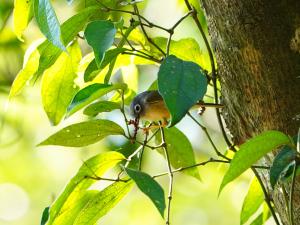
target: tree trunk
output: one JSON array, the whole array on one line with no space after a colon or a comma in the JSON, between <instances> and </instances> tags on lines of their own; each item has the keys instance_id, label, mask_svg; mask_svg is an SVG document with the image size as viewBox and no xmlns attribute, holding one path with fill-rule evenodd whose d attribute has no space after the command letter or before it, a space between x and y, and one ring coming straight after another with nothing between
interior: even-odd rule
<instances>
[{"instance_id":1,"label":"tree trunk","mask_svg":"<svg viewBox=\"0 0 300 225\"><path fill-rule=\"evenodd\" d=\"M300 124L300 0L202 0L202 7L205 11L212 45L217 61L219 76L222 88L222 100L225 105L223 114L227 127L231 133L235 144L241 144L251 137L256 135L266 130L279 130L292 136L296 134ZM273 198L276 210L283 224L289 224L285 201L283 195L277 190L272 191L268 184L268 174L260 174ZM294 199L294 217L295 225L300 225L300 180L298 176L296 183ZM270 165L273 155L265 158L265 162Z\"/></svg>"}]
</instances>

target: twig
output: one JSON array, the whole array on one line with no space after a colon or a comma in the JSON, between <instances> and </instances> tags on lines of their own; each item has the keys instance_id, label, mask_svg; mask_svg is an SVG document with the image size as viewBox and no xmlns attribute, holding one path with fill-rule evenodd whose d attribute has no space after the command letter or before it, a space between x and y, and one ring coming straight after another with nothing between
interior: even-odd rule
<instances>
[{"instance_id":1,"label":"twig","mask_svg":"<svg viewBox=\"0 0 300 225\"><path fill-rule=\"evenodd\" d=\"M101 180L107 181L120 182L126 182L130 180L128 179L124 179L118 178L114 179L110 178L105 178L97 176L93 177L95 176L91 176L87 175L83 177L86 179Z\"/></svg>"},{"instance_id":2,"label":"twig","mask_svg":"<svg viewBox=\"0 0 300 225\"><path fill-rule=\"evenodd\" d=\"M140 157L138 170L140 171L142 167L142 162L144 151L145 148L148 141L148 139L147 141L149 133L147 132L146 131L145 139L144 140L140 154Z\"/></svg>"},{"instance_id":3,"label":"twig","mask_svg":"<svg viewBox=\"0 0 300 225\"><path fill-rule=\"evenodd\" d=\"M157 62L155 63L160 63L163 61L158 59L157 59L153 57L148 57L144 55L132 52L125 51L125 52L120 53L122 54L133 55L139 57L152 61Z\"/></svg>"},{"instance_id":4,"label":"twig","mask_svg":"<svg viewBox=\"0 0 300 225\"><path fill-rule=\"evenodd\" d=\"M165 139L164 128L162 127L160 127L162 143L166 158L167 162L168 169L169 183L168 201L167 215L166 224L167 225L171 224L170 223L170 216L171 204L173 188L173 174L171 166L170 161L169 155L166 142Z\"/></svg>"},{"instance_id":5,"label":"twig","mask_svg":"<svg viewBox=\"0 0 300 225\"><path fill-rule=\"evenodd\" d=\"M291 189L290 187L289 203L289 208L288 206L289 211L289 215L290 225L294 225L293 207L293 200L294 192L295 182L296 172L297 164L294 160L293 172L292 176Z\"/></svg>"},{"instance_id":6,"label":"twig","mask_svg":"<svg viewBox=\"0 0 300 225\"><path fill-rule=\"evenodd\" d=\"M124 90L120 91L122 92L121 95L121 101L122 101L120 110L124 118L127 130L127 131L129 138L130 139L131 139L131 135L129 130L128 121L127 117L125 113L125 107L124 94Z\"/></svg>"},{"instance_id":7,"label":"twig","mask_svg":"<svg viewBox=\"0 0 300 225\"><path fill-rule=\"evenodd\" d=\"M230 159L220 152L217 148L209 134L206 127L204 126L198 121L188 112L187 115L203 130L212 146L217 155L227 160L231 160Z\"/></svg>"}]
</instances>

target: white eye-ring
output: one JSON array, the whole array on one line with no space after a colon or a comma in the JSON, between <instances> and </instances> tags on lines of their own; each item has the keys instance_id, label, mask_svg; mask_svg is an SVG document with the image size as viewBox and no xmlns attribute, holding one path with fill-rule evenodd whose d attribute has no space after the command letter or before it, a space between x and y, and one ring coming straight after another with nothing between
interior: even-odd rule
<instances>
[{"instance_id":1,"label":"white eye-ring","mask_svg":"<svg viewBox=\"0 0 300 225\"><path fill-rule=\"evenodd\" d=\"M139 113L141 110L141 106L138 104L137 103L134 107L135 112Z\"/></svg>"}]
</instances>

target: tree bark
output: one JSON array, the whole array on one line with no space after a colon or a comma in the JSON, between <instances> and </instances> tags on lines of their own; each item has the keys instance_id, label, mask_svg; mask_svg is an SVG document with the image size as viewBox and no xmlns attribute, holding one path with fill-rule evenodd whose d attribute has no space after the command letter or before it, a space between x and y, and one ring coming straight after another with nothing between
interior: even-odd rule
<instances>
[{"instance_id":1,"label":"tree bark","mask_svg":"<svg viewBox=\"0 0 300 225\"><path fill-rule=\"evenodd\" d=\"M296 135L300 125L300 0L202 0L202 6L206 15L212 47L214 51L218 67L218 73L222 88L222 100L225 107L222 114L235 144L240 144L263 131L270 130L279 130L292 136ZM283 194L276 189L272 191L269 186L268 175L260 173L273 199L276 210L283 224L289 224L288 215ZM300 225L300 180L298 176L296 183L294 198L294 217L295 225ZM273 158L272 154L265 158L264 162L270 165Z\"/></svg>"}]
</instances>

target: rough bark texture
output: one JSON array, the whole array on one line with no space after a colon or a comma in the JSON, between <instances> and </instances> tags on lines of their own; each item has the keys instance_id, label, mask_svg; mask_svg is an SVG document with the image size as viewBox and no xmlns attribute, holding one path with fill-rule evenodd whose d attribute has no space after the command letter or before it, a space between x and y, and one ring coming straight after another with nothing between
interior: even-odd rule
<instances>
[{"instance_id":1,"label":"rough bark texture","mask_svg":"<svg viewBox=\"0 0 300 225\"><path fill-rule=\"evenodd\" d=\"M300 125L300 0L202 0L202 5L206 14L212 46L217 60L219 75L221 81L223 102L226 107L223 112L223 116L236 144L242 143L263 131L272 129L279 130L291 135L295 135ZM276 209L283 224L289 224L284 198L279 190L272 192ZM294 216L296 225L300 224L300 184L298 176L294 199ZM267 174L261 174L266 184L268 183ZM269 157L264 160L270 164Z\"/></svg>"}]
</instances>

